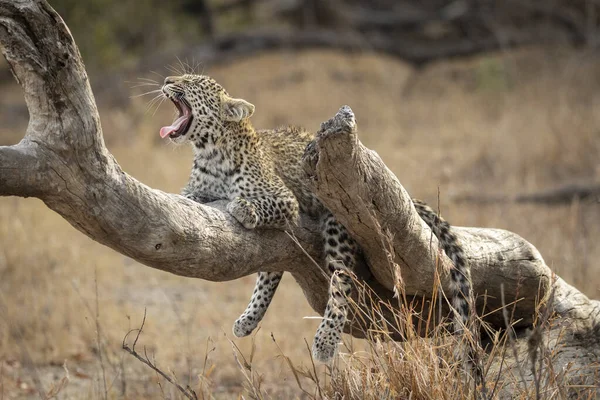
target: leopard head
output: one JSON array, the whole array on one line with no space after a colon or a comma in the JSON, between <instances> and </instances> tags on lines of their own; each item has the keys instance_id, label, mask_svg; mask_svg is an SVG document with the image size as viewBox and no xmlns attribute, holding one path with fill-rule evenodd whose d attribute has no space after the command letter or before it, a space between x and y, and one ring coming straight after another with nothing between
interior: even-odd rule
<instances>
[{"instance_id":1,"label":"leopard head","mask_svg":"<svg viewBox=\"0 0 600 400\"><path fill-rule=\"evenodd\" d=\"M233 124L239 124L253 115L255 107L247 101L230 97L226 90L212 78L204 75L197 75L187 74L179 76L170 76L166 78L161 90L165 97L172 101L176 108L178 113L177 117L171 125L161 128L160 133L162 138L168 138L177 143L188 141L198 144L216 143L227 127Z\"/></svg>"}]
</instances>

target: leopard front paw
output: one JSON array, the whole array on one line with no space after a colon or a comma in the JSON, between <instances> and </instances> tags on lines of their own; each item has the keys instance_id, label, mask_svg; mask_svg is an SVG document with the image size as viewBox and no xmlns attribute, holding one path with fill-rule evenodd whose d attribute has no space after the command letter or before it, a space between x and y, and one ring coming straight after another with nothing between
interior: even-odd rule
<instances>
[{"instance_id":1,"label":"leopard front paw","mask_svg":"<svg viewBox=\"0 0 600 400\"><path fill-rule=\"evenodd\" d=\"M237 197L227 205L227 211L239 222L247 229L253 229L257 226L258 222L258 216L256 212L255 207L249 201L241 197Z\"/></svg>"}]
</instances>

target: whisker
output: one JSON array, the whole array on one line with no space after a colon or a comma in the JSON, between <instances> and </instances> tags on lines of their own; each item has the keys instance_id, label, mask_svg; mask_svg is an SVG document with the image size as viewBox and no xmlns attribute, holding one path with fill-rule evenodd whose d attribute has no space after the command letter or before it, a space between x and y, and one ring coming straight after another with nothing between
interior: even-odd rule
<instances>
[{"instance_id":1,"label":"whisker","mask_svg":"<svg viewBox=\"0 0 600 400\"><path fill-rule=\"evenodd\" d=\"M138 80L143 81L159 84L159 82L153 79L140 77L139 76Z\"/></svg>"},{"instance_id":2,"label":"whisker","mask_svg":"<svg viewBox=\"0 0 600 400\"><path fill-rule=\"evenodd\" d=\"M165 97L163 97L155 101L153 105L148 111L151 111L153 107L154 108L154 112L153 110L152 115L153 117L160 106L161 106L165 99Z\"/></svg>"},{"instance_id":3,"label":"whisker","mask_svg":"<svg viewBox=\"0 0 600 400\"><path fill-rule=\"evenodd\" d=\"M136 98L144 96L151 94L162 92L162 90L161 89L157 89L155 90L149 91L141 94L135 95L130 96L130 98Z\"/></svg>"},{"instance_id":4,"label":"whisker","mask_svg":"<svg viewBox=\"0 0 600 400\"><path fill-rule=\"evenodd\" d=\"M194 66L194 70L196 71L196 75L197 74L203 75L204 71L204 67L201 61L197 61ZM200 68L202 67L202 72L200 72Z\"/></svg>"},{"instance_id":5,"label":"whisker","mask_svg":"<svg viewBox=\"0 0 600 400\"><path fill-rule=\"evenodd\" d=\"M144 112L146 113L144 114L149 115L151 113L152 117L153 115L154 117L156 110L152 111L157 104L159 104L159 102L156 102Z\"/></svg>"},{"instance_id":6,"label":"whisker","mask_svg":"<svg viewBox=\"0 0 600 400\"><path fill-rule=\"evenodd\" d=\"M131 86L130 87L130 88L134 88L148 86L161 86L161 85L154 83L147 83L141 82L143 83L136 83L135 85ZM133 82L129 82L127 83L131 83Z\"/></svg>"},{"instance_id":7,"label":"whisker","mask_svg":"<svg viewBox=\"0 0 600 400\"><path fill-rule=\"evenodd\" d=\"M155 80L143 78L136 78L139 80L135 81L125 81L125 83L143 85L143 84L147 85L151 85L160 86L161 84Z\"/></svg>"},{"instance_id":8,"label":"whisker","mask_svg":"<svg viewBox=\"0 0 600 400\"><path fill-rule=\"evenodd\" d=\"M164 96L158 103L158 104L155 109L152 115L153 116L155 115L157 111L163 103L164 102L166 98Z\"/></svg>"},{"instance_id":9,"label":"whisker","mask_svg":"<svg viewBox=\"0 0 600 400\"><path fill-rule=\"evenodd\" d=\"M141 84L139 85L135 85L130 87L130 89L135 89L140 88L149 89L149 85L151 88L153 87L156 89L152 89L149 91L141 95L143 95L160 91L161 89L160 87L156 88L157 86L158 85Z\"/></svg>"},{"instance_id":10,"label":"whisker","mask_svg":"<svg viewBox=\"0 0 600 400\"><path fill-rule=\"evenodd\" d=\"M161 74L155 71L150 71L151 73L156 75L161 78L161 81L164 81L165 78L166 77Z\"/></svg>"},{"instance_id":11,"label":"whisker","mask_svg":"<svg viewBox=\"0 0 600 400\"><path fill-rule=\"evenodd\" d=\"M148 102L147 106L146 104L145 113L146 113L151 109L156 102L158 102L161 97L164 98L164 94L163 96L162 93L156 96Z\"/></svg>"},{"instance_id":12,"label":"whisker","mask_svg":"<svg viewBox=\"0 0 600 400\"><path fill-rule=\"evenodd\" d=\"M166 68L171 72L177 75L184 75L179 71L174 67L175 66L170 65L169 64Z\"/></svg>"},{"instance_id":13,"label":"whisker","mask_svg":"<svg viewBox=\"0 0 600 400\"><path fill-rule=\"evenodd\" d=\"M199 64L195 61L195 57L193 57L191 61L186 60L190 72L188 73L197 75L198 73L198 66Z\"/></svg>"},{"instance_id":14,"label":"whisker","mask_svg":"<svg viewBox=\"0 0 600 400\"><path fill-rule=\"evenodd\" d=\"M179 65L181 68L183 73L180 75L183 75L187 73L186 68L184 64L181 59L177 56L176 55L177 62L178 60Z\"/></svg>"},{"instance_id":15,"label":"whisker","mask_svg":"<svg viewBox=\"0 0 600 400\"><path fill-rule=\"evenodd\" d=\"M165 96L161 93L158 94L149 101L150 103L153 102L162 97L163 97Z\"/></svg>"},{"instance_id":16,"label":"whisker","mask_svg":"<svg viewBox=\"0 0 600 400\"><path fill-rule=\"evenodd\" d=\"M144 110L144 114L147 114L150 110L154 104L157 100L158 99L153 99L153 100L149 102L146 106Z\"/></svg>"}]
</instances>

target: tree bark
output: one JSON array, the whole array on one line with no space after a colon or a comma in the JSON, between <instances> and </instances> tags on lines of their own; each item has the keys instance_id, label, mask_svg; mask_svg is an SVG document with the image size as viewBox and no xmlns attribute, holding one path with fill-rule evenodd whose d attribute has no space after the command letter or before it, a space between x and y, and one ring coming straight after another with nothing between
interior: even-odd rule
<instances>
[{"instance_id":1,"label":"tree bark","mask_svg":"<svg viewBox=\"0 0 600 400\"><path fill-rule=\"evenodd\" d=\"M180 275L215 281L231 280L260 271L290 271L302 288L308 301L317 312L323 312L327 299L328 279L319 265L308 258L319 261L321 252L320 236L315 222L305 218L290 234L275 230L246 230L227 214L224 201L201 205L182 197L150 188L125 173L105 147L96 106L78 49L60 16L43 0L0 0L0 43L5 57L23 88L30 115L30 122L24 138L18 145L0 147L0 196L38 197L80 231L97 241L148 266ZM358 139L356 127L347 123L348 109L344 108L317 135L313 154L306 161L306 171L312 178L315 193L347 228L363 249L368 268L363 276L382 298L390 299L399 288L414 299L428 301L433 295L434 282L440 275L443 288L447 287L448 258L438 250L437 240L415 211L408 194L375 152L364 147ZM516 327L530 327L537 316L537 305L543 299L562 319L573 322L569 337L585 337L585 343L597 341L600 305L553 275L535 247L514 233L496 229L456 228L472 269L474 293L478 294L478 311L492 327L504 327L502 316L502 293L507 304L515 302L512 312ZM585 353L584 362L599 361L598 351L559 338L554 345L566 346L577 355ZM360 335L359 329L349 329L353 334Z\"/></svg>"}]
</instances>

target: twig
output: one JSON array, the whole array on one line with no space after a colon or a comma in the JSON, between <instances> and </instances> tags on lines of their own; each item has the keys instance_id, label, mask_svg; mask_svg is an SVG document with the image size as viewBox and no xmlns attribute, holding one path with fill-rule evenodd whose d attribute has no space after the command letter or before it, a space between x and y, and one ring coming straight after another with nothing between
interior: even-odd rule
<instances>
[{"instance_id":1,"label":"twig","mask_svg":"<svg viewBox=\"0 0 600 400\"><path fill-rule=\"evenodd\" d=\"M286 356L277 342L272 331L270 335L273 342L276 346L278 350L280 355L284 360L290 369L300 390L310 398L314 399L314 396L303 387L299 377L298 372L302 372L297 370L294 366L290 358ZM320 387L319 389L319 395L320 393ZM311 360L312 362L312 355ZM306 344L306 339L305 342ZM314 362L313 365L314 367Z\"/></svg>"},{"instance_id":2,"label":"twig","mask_svg":"<svg viewBox=\"0 0 600 400\"><path fill-rule=\"evenodd\" d=\"M89 313L89 314L95 321L96 319L95 315L96 313L88 301L87 301L79 287L79 286L76 280L71 280L71 284L73 288L78 295L82 303ZM116 376L106 390L110 391L116 381L123 371L122 366L117 367L110 362L110 360L107 360L109 365L112 369ZM101 330L99 330L98 325L95 327L97 336L99 335L100 343L104 342L105 344L108 340ZM95 305L98 307L98 304Z\"/></svg>"},{"instance_id":3,"label":"twig","mask_svg":"<svg viewBox=\"0 0 600 400\"><path fill-rule=\"evenodd\" d=\"M187 347L191 349L191 322L195 317L199 308L200 307L194 307L194 312L186 319L183 317L180 309L176 302L169 296L167 294L163 288L161 291L165 297L171 304L174 312L179 322L180 326L184 327L186 335ZM187 382L186 386L189 386L191 384L192 374L192 356L190 352L186 353L187 375Z\"/></svg>"},{"instance_id":4,"label":"twig","mask_svg":"<svg viewBox=\"0 0 600 400\"><path fill-rule=\"evenodd\" d=\"M304 341L310 357L311 363L316 385L316 389L321 399L323 396L321 389L321 386L319 381L318 374L310 346L307 341L304 337Z\"/></svg>"},{"instance_id":5,"label":"twig","mask_svg":"<svg viewBox=\"0 0 600 400\"><path fill-rule=\"evenodd\" d=\"M555 296L556 285L553 285L549 296L544 306L544 310L538 323L531 332L527 341L528 349L528 353L531 365L530 367L535 386L536 400L541 400L541 383L543 371L543 362L544 350L543 335L545 327L549 325L549 321L553 311L553 307ZM536 371L536 364L539 360L539 371ZM540 355L537 353L539 352L543 353Z\"/></svg>"},{"instance_id":6,"label":"twig","mask_svg":"<svg viewBox=\"0 0 600 400\"><path fill-rule=\"evenodd\" d=\"M107 400L108 398L108 391L106 377L106 372L103 359L102 352L102 345L100 328L99 315L99 303L97 274L97 270L95 270L94 282L95 284L95 300L96 310L95 314L96 336L97 352L101 370L102 374L102 379L104 391L104 399Z\"/></svg>"},{"instance_id":7,"label":"twig","mask_svg":"<svg viewBox=\"0 0 600 400\"><path fill-rule=\"evenodd\" d=\"M330 280L330 276L325 272L323 271L323 267L307 252L291 230L284 230L285 234L289 237L308 258L314 265L318 267L318 269L328 282Z\"/></svg>"},{"instance_id":8,"label":"twig","mask_svg":"<svg viewBox=\"0 0 600 400\"><path fill-rule=\"evenodd\" d=\"M204 392L204 388L205 382L208 378L208 374L213 370L210 367L208 372L207 372L206 368L209 361L209 354L213 352L216 348L213 344L213 348L209 350L209 343L213 342L212 341L212 339L209 335L206 342L205 355L204 359L202 372L201 376L202 378L200 382L200 391L202 395Z\"/></svg>"},{"instance_id":9,"label":"twig","mask_svg":"<svg viewBox=\"0 0 600 400\"><path fill-rule=\"evenodd\" d=\"M135 348L146 321L146 310L145 308L143 319L140 328L131 330L123 337L122 348L130 354L149 367L175 387L186 397L191 400L199 400L195 391L188 385L185 389L173 379L157 367L149 358L144 347L144 356L142 356L137 352ZM136 337L131 348L125 343L129 335L134 331L138 331Z\"/></svg>"},{"instance_id":10,"label":"twig","mask_svg":"<svg viewBox=\"0 0 600 400\"><path fill-rule=\"evenodd\" d=\"M21 351L21 355L23 362L23 364L31 375L31 379L40 398L44 399L46 391L40 377L39 370L37 369L27 345L25 343L25 339L21 329L15 330L17 343ZM2 291L0 291L0 320L8 326L12 326L11 325L7 312L8 309L6 300L3 295ZM4 392L0 392L1 395L4 396Z\"/></svg>"},{"instance_id":11,"label":"twig","mask_svg":"<svg viewBox=\"0 0 600 400\"><path fill-rule=\"evenodd\" d=\"M502 370L505 363L506 355L506 339L505 342L503 346L502 347L502 352L501 359L499 363L499 367L492 391L490 395L489 399L494 399L494 396L498 387L502 374ZM497 337L494 341L494 347L498 346Z\"/></svg>"},{"instance_id":12,"label":"twig","mask_svg":"<svg viewBox=\"0 0 600 400\"><path fill-rule=\"evenodd\" d=\"M252 346L250 356L248 361L239 348L233 341L228 338L227 339L232 346L234 358L247 383L247 390L251 391L251 395L253 399L263 400L265 397L263 394L261 387L261 379L260 375L255 383L255 370L251 367L255 349L255 344L254 339L257 332L256 330L252 342ZM241 361L239 356L241 356Z\"/></svg>"},{"instance_id":13,"label":"twig","mask_svg":"<svg viewBox=\"0 0 600 400\"><path fill-rule=\"evenodd\" d=\"M524 386L525 393L527 391L527 385L525 377L519 361L518 352L515 342L514 331L510 323L507 310L505 304L504 284L501 284L501 301L503 306L502 313L505 324L507 330L508 340L511 347L519 375Z\"/></svg>"},{"instance_id":14,"label":"twig","mask_svg":"<svg viewBox=\"0 0 600 400\"><path fill-rule=\"evenodd\" d=\"M60 392L67 386L70 381L70 377L69 372L66 365L66 360L65 360L62 367L65 372L65 374L61 380L57 384L53 384L50 389L43 398L43 400L49 400L57 397Z\"/></svg>"}]
</instances>

